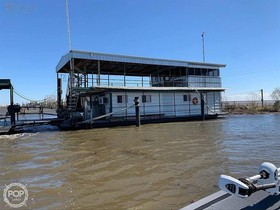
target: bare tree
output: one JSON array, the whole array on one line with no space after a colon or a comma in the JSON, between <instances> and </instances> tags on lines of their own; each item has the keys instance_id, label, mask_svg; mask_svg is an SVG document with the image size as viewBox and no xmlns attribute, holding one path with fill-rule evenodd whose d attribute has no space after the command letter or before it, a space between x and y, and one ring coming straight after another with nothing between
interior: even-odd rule
<instances>
[{"instance_id":1,"label":"bare tree","mask_svg":"<svg viewBox=\"0 0 280 210\"><path fill-rule=\"evenodd\" d=\"M272 98L276 101L280 101L280 88L275 88L271 95Z\"/></svg>"},{"instance_id":2,"label":"bare tree","mask_svg":"<svg viewBox=\"0 0 280 210\"><path fill-rule=\"evenodd\" d=\"M54 95L47 95L45 98L44 103L44 107L47 108L56 108L56 96Z\"/></svg>"},{"instance_id":3,"label":"bare tree","mask_svg":"<svg viewBox=\"0 0 280 210\"><path fill-rule=\"evenodd\" d=\"M248 101L252 102L251 103L251 106L256 107L254 106L258 106L257 105L260 100L260 96L255 92L250 92L247 97Z\"/></svg>"}]
</instances>

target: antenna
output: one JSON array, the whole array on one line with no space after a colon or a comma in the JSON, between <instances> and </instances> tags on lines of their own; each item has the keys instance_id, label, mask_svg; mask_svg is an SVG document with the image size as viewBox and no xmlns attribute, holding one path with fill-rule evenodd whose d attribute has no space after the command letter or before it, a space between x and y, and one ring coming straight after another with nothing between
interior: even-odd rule
<instances>
[{"instance_id":1,"label":"antenna","mask_svg":"<svg viewBox=\"0 0 280 210\"><path fill-rule=\"evenodd\" d=\"M205 62L205 55L204 42L204 36L205 32L202 32L202 41L203 55L203 62Z\"/></svg>"},{"instance_id":2,"label":"antenna","mask_svg":"<svg viewBox=\"0 0 280 210\"><path fill-rule=\"evenodd\" d=\"M67 19L68 33L68 43L69 51L71 51L71 39L70 30L70 26L69 11L68 0L66 0L66 13Z\"/></svg>"}]
</instances>

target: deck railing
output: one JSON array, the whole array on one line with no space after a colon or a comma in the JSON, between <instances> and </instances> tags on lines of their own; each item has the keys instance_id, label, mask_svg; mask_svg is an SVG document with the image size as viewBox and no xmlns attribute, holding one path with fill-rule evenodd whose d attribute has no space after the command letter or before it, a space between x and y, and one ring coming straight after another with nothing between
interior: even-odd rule
<instances>
[{"instance_id":1,"label":"deck railing","mask_svg":"<svg viewBox=\"0 0 280 210\"><path fill-rule=\"evenodd\" d=\"M73 80L73 87L87 87L106 86L110 87L111 86L117 86L140 87L221 87L221 78L217 76L213 77L207 76L195 76L175 77L168 80L159 80L149 77L124 76L112 75L111 76L107 75L100 75L100 77L94 74L89 74L85 76L81 75L75 76Z\"/></svg>"}]
</instances>

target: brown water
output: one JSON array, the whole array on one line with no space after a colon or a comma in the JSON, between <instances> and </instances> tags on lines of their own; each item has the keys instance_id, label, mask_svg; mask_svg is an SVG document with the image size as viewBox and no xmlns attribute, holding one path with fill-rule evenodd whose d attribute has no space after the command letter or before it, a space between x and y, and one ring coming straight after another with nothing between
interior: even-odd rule
<instances>
[{"instance_id":1,"label":"brown water","mask_svg":"<svg viewBox=\"0 0 280 210\"><path fill-rule=\"evenodd\" d=\"M0 209L12 209L5 205L2 195L5 186L16 181L26 185L29 195L27 206L19 209L162 209L178 209L192 202L218 190L217 181L219 174L224 173L239 176L252 175L256 173L259 165L265 161L270 161L279 167L279 151L280 147L279 140L280 133L279 129L280 115L255 115L253 116L233 116L223 120L143 125L139 128L133 126L64 132L55 130L51 127L46 126L33 129L31 133L17 134L9 136L1 136L0 159L1 170L0 175Z\"/></svg>"}]
</instances>

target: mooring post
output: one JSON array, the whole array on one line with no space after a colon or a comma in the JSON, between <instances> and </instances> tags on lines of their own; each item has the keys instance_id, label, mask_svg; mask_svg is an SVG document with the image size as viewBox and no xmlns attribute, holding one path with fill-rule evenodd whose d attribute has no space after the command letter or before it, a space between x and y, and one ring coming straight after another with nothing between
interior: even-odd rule
<instances>
[{"instance_id":1,"label":"mooring post","mask_svg":"<svg viewBox=\"0 0 280 210\"><path fill-rule=\"evenodd\" d=\"M10 105L8 108L8 112L10 113L11 117L11 126L14 126L15 124L15 112L14 108L13 93L13 87L14 86L10 85ZM9 108L10 107L10 110Z\"/></svg>"},{"instance_id":2,"label":"mooring post","mask_svg":"<svg viewBox=\"0 0 280 210\"><path fill-rule=\"evenodd\" d=\"M264 107L264 103L263 94L263 89L261 89L261 99L262 109Z\"/></svg>"},{"instance_id":3,"label":"mooring post","mask_svg":"<svg viewBox=\"0 0 280 210\"><path fill-rule=\"evenodd\" d=\"M135 106L136 120L136 125L138 128L141 124L140 116L139 101L139 97L135 97L134 102L135 102Z\"/></svg>"},{"instance_id":4,"label":"mooring post","mask_svg":"<svg viewBox=\"0 0 280 210\"><path fill-rule=\"evenodd\" d=\"M204 94L202 93L200 94L201 98L201 120L204 121L205 119L205 112L204 108L205 104Z\"/></svg>"}]
</instances>

